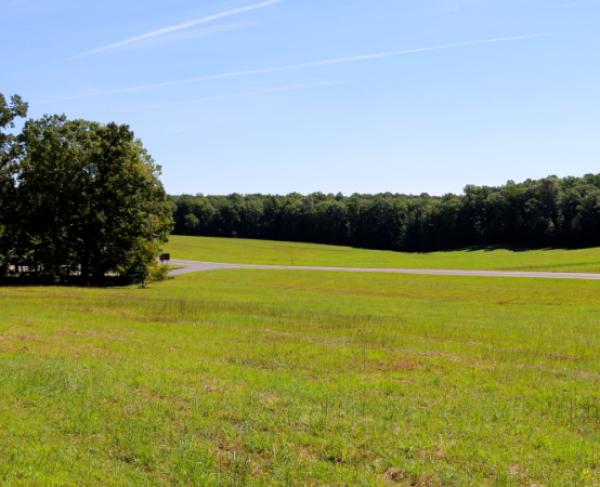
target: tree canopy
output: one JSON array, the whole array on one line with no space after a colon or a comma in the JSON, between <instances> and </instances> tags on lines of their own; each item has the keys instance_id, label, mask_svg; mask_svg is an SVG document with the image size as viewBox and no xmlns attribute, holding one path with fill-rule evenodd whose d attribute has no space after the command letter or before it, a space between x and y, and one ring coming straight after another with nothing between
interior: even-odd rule
<instances>
[{"instance_id":1,"label":"tree canopy","mask_svg":"<svg viewBox=\"0 0 600 487\"><path fill-rule=\"evenodd\" d=\"M580 247L600 245L600 175L591 174L580 178L573 177L561 178L553 176L538 180L529 180L518 184L511 181L499 187L468 185L461 195L450 194L440 197L424 194L416 196L389 193L374 195L355 194L350 196L316 193L304 196L296 193L285 196L265 195L193 196L189 195L175 196L175 233L185 235L223 236L311 242L389 250L426 251L482 246L504 246L537 248L557 246Z\"/></svg>"},{"instance_id":2,"label":"tree canopy","mask_svg":"<svg viewBox=\"0 0 600 487\"><path fill-rule=\"evenodd\" d=\"M15 126L15 120L27 116L28 105L18 96L14 96L8 101L0 92L0 276L4 273L7 265L7 257L13 245L13 238L10 224L15 212L15 183L14 178L15 164L18 154L18 146L15 142L16 137L12 130Z\"/></svg>"},{"instance_id":3,"label":"tree canopy","mask_svg":"<svg viewBox=\"0 0 600 487\"><path fill-rule=\"evenodd\" d=\"M25 267L30 274L49 279L62 279L77 275L87 282L101 282L107 275L120 276L129 281L144 282L154 265L162 243L166 241L172 226L172 206L159 179L160 169L127 125L105 124L83 120L70 120L63 116L53 115L26 122L20 134L7 141L13 147L4 151L11 155L9 182L11 193L3 192L1 204L11 207L10 213L3 212L2 217L5 230L5 243L0 258L4 265L15 264Z\"/></svg>"}]
</instances>

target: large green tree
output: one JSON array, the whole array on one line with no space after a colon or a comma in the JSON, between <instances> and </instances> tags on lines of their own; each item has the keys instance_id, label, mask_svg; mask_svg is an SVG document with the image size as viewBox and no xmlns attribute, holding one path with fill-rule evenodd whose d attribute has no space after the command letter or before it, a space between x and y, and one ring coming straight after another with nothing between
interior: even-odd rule
<instances>
[{"instance_id":1,"label":"large green tree","mask_svg":"<svg viewBox=\"0 0 600 487\"><path fill-rule=\"evenodd\" d=\"M0 277L5 273L8 262L13 251L13 228L16 218L16 209L14 173L16 169L16 163L18 156L18 146L15 142L15 135L11 132L15 125L15 120L20 117L25 117L27 113L27 105L20 97L15 95L9 101L0 92Z\"/></svg>"},{"instance_id":2,"label":"large green tree","mask_svg":"<svg viewBox=\"0 0 600 487\"><path fill-rule=\"evenodd\" d=\"M47 116L39 120L29 120L18 138L24 154L17 174L17 197L20 205L22 222L17 240L20 254L29 268L40 275L57 278L79 273L89 282L102 281L108 274L117 274L139 282L144 282L156 260L161 244L166 241L172 225L172 206L159 179L160 169L127 125L103 124L82 120L69 120L63 116Z\"/></svg>"}]
</instances>

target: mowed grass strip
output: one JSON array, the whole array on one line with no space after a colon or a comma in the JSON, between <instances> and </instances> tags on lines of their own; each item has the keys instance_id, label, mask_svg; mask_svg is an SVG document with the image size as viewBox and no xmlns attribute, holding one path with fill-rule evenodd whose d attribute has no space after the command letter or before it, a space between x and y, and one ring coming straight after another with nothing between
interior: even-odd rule
<instances>
[{"instance_id":1,"label":"mowed grass strip","mask_svg":"<svg viewBox=\"0 0 600 487\"><path fill-rule=\"evenodd\" d=\"M489 250L467 250L425 253L412 253L358 249L347 247L288 242L199 237L171 236L166 251L171 253L171 258L226 263L322 266L345 266L349 267L458 269L471 270L503 270L600 273L600 248L570 250L560 249L517 251L503 249Z\"/></svg>"},{"instance_id":2,"label":"mowed grass strip","mask_svg":"<svg viewBox=\"0 0 600 487\"><path fill-rule=\"evenodd\" d=\"M0 485L32 486L87 485L347 485L454 486L497 485L592 486L600 484L600 287L598 282L350 274L237 270L188 275L145 289L3 288L0 297Z\"/></svg>"}]
</instances>

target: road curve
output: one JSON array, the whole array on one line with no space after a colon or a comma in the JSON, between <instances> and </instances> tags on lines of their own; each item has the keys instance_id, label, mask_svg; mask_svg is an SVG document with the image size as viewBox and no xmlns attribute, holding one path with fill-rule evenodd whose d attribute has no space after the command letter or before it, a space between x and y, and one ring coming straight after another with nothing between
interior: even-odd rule
<instances>
[{"instance_id":1,"label":"road curve","mask_svg":"<svg viewBox=\"0 0 600 487\"><path fill-rule=\"evenodd\" d=\"M600 274L586 273L545 272L509 271L477 270L424 269L396 268L374 268L309 266L266 265L218 263L184 260L171 260L170 264L179 267L170 272L171 276L207 271L235 269L282 270L293 270L366 273L406 274L411 275L459 276L474 277L498 277L521 278L566 279L587 280L600 280Z\"/></svg>"}]
</instances>

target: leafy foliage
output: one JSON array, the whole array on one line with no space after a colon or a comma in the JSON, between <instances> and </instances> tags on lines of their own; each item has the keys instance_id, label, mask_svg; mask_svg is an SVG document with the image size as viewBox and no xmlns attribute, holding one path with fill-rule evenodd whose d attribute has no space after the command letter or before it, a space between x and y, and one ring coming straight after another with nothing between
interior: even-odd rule
<instances>
[{"instance_id":1,"label":"leafy foliage","mask_svg":"<svg viewBox=\"0 0 600 487\"><path fill-rule=\"evenodd\" d=\"M0 275L5 273L8 257L12 253L11 230L11 222L15 209L15 188L13 176L15 169L15 162L18 156L18 146L15 142L15 136L11 131L15 126L15 119L27 116L28 105L18 96L14 96L8 101L0 92Z\"/></svg>"},{"instance_id":2,"label":"leafy foliage","mask_svg":"<svg viewBox=\"0 0 600 487\"><path fill-rule=\"evenodd\" d=\"M537 248L555 246L579 247L600 245L600 175L590 175L580 178L570 177L561 179L554 176L539 180L528 180L518 185L511 181L500 187L467 186L462 195L449 194L442 197L389 194L368 195L356 194L349 196L316 193L306 196L294 193L286 196L261 195L197 196L184 195L173 197L175 204L175 233L181 235L237 237L310 242L388 250L427 251L480 246L502 245Z\"/></svg>"},{"instance_id":3,"label":"leafy foliage","mask_svg":"<svg viewBox=\"0 0 600 487\"><path fill-rule=\"evenodd\" d=\"M162 245L167 239L172 221L172 207L159 180L160 169L127 125L105 124L81 120L69 120L64 116L53 115L26 122L22 132L12 144L18 146L19 158L13 163L11 178L15 208L11 215L10 238L13 247L7 260L26 266L30 273L44 278L57 279L78 274L88 282L100 282L109 274L117 274L129 280L145 283Z\"/></svg>"}]
</instances>

